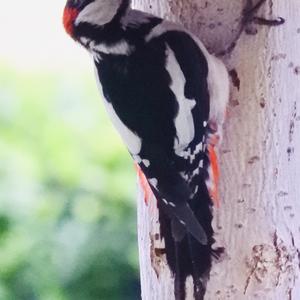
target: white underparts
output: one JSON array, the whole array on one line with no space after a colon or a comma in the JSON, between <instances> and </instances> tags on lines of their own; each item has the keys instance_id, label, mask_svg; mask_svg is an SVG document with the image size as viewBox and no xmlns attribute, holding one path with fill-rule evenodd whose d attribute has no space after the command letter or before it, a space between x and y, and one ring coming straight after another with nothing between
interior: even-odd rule
<instances>
[{"instance_id":1,"label":"white underparts","mask_svg":"<svg viewBox=\"0 0 300 300\"><path fill-rule=\"evenodd\" d=\"M117 114L114 109L112 104L107 101L104 96L102 86L99 79L97 71L96 70L96 75L98 87L104 101L104 105L113 124L119 133L123 141L132 155L139 155L142 145L142 141L140 137L129 129L122 121Z\"/></svg>"},{"instance_id":2,"label":"white underparts","mask_svg":"<svg viewBox=\"0 0 300 300\"><path fill-rule=\"evenodd\" d=\"M116 113L111 103L109 103L105 100L104 99L105 106L108 113L113 123L120 135L123 141L132 155L136 155L140 153L142 143L140 138L127 127L121 120Z\"/></svg>"},{"instance_id":3,"label":"white underparts","mask_svg":"<svg viewBox=\"0 0 300 300\"><path fill-rule=\"evenodd\" d=\"M226 108L229 100L229 84L228 73L223 63L217 58L211 55L208 61L209 70L208 77L208 86L210 97L210 109L209 120L216 123L217 127L221 130L223 124L225 119Z\"/></svg>"},{"instance_id":4,"label":"white underparts","mask_svg":"<svg viewBox=\"0 0 300 300\"><path fill-rule=\"evenodd\" d=\"M190 142L194 139L195 133L194 123L192 113L192 109L196 106L196 101L185 98L184 92L186 80L182 71L177 61L173 51L167 46L167 55L166 68L171 78L171 83L170 88L174 94L179 107L178 113L175 119L176 134L177 136L174 142L174 148L177 155L180 155L183 149L188 146Z\"/></svg>"}]
</instances>

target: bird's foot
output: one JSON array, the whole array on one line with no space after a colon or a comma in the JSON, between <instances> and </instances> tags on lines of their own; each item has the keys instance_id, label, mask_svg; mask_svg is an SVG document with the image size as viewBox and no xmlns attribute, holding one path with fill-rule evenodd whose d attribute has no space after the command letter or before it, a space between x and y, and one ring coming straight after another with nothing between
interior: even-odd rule
<instances>
[{"instance_id":1,"label":"bird's foot","mask_svg":"<svg viewBox=\"0 0 300 300\"><path fill-rule=\"evenodd\" d=\"M266 1L267 0L259 0L254 6L252 0L248 0L245 8L243 12L243 22L245 26L245 32L248 34L252 34L252 35L257 33L257 29L253 28L252 24L271 26L277 26L281 25L285 23L285 19L281 17L280 17L276 19L267 19L260 17L258 17L255 15L259 9Z\"/></svg>"}]
</instances>

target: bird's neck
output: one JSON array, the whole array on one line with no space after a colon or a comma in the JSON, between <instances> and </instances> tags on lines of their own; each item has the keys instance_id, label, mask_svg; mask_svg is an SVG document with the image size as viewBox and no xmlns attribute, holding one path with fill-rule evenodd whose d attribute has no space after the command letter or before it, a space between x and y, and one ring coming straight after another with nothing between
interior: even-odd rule
<instances>
[{"instance_id":1,"label":"bird's neck","mask_svg":"<svg viewBox=\"0 0 300 300\"><path fill-rule=\"evenodd\" d=\"M129 5L123 8L120 7L117 14L112 21L102 26L97 26L85 23L79 28L81 37L79 41L85 47L95 56L99 52L104 54L127 55L139 45L142 45L145 41L146 37L155 26L163 21L159 18L140 11L130 9Z\"/></svg>"}]
</instances>

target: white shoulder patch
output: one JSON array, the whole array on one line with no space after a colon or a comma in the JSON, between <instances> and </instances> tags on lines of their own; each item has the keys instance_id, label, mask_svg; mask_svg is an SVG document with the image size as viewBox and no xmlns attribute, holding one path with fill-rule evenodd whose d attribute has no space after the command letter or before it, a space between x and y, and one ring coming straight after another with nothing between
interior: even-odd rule
<instances>
[{"instance_id":1,"label":"white shoulder patch","mask_svg":"<svg viewBox=\"0 0 300 300\"><path fill-rule=\"evenodd\" d=\"M170 75L172 81L170 87L175 96L179 106L178 114L175 119L175 124L177 137L174 142L174 146L175 152L179 155L186 146L194 139L195 133L194 123L192 113L192 109L196 106L196 101L194 100L187 99L184 94L184 90L186 82L184 75L177 61L173 51L167 46L167 57L166 68Z\"/></svg>"},{"instance_id":2,"label":"white shoulder patch","mask_svg":"<svg viewBox=\"0 0 300 300\"><path fill-rule=\"evenodd\" d=\"M217 58L209 53L203 43L194 35L185 29L184 27L169 21L164 21L156 26L148 35L145 40L148 42L152 39L157 37L169 31L177 31L184 32L190 36L196 43L204 55L207 61L209 70L207 79L208 83L208 87L210 96L210 112L209 119L214 121L218 123L219 127L221 127L224 121L225 112L229 99L229 84L228 73L224 64Z\"/></svg>"}]
</instances>

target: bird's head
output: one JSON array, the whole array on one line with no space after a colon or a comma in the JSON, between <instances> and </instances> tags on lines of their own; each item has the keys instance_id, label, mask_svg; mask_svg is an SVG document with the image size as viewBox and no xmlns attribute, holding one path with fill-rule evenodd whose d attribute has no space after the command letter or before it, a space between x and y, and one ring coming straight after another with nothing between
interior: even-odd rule
<instances>
[{"instance_id":1,"label":"bird's head","mask_svg":"<svg viewBox=\"0 0 300 300\"><path fill-rule=\"evenodd\" d=\"M70 36L76 40L79 40L79 38L84 37L86 30L80 30L80 27L88 26L92 26L94 28L101 28L110 23L114 20L120 18L127 10L130 4L130 0L67 0L63 15L63 22L65 29Z\"/></svg>"}]
</instances>

